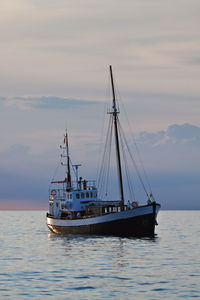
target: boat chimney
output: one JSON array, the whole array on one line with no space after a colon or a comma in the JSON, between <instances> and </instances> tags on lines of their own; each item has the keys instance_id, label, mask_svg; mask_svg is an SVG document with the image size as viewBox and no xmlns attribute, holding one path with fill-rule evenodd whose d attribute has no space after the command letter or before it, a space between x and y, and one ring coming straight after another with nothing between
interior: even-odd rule
<instances>
[{"instance_id":1,"label":"boat chimney","mask_svg":"<svg viewBox=\"0 0 200 300\"><path fill-rule=\"evenodd\" d=\"M85 179L83 182L83 189L86 190L87 190L87 181Z\"/></svg>"},{"instance_id":2,"label":"boat chimney","mask_svg":"<svg viewBox=\"0 0 200 300\"><path fill-rule=\"evenodd\" d=\"M82 181L82 177L80 177L79 180L79 189L81 190Z\"/></svg>"}]
</instances>

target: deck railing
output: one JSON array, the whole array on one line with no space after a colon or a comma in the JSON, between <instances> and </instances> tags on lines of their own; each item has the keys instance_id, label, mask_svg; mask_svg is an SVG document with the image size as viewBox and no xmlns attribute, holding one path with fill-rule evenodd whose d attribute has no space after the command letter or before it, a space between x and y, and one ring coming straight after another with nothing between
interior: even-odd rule
<instances>
[{"instance_id":1,"label":"deck railing","mask_svg":"<svg viewBox=\"0 0 200 300\"><path fill-rule=\"evenodd\" d=\"M80 181L73 181L71 182L71 186L72 190L91 190L96 189L96 181L94 180L82 180ZM62 183L62 188L63 190L67 188L67 183L64 179L64 181L52 181L51 184L51 189L62 189L57 187L60 186Z\"/></svg>"}]
</instances>

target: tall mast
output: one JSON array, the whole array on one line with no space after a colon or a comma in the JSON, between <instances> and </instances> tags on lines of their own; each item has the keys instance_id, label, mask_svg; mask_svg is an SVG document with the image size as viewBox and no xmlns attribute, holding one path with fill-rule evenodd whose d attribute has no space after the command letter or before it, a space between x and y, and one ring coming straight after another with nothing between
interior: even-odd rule
<instances>
[{"instance_id":1,"label":"tall mast","mask_svg":"<svg viewBox=\"0 0 200 300\"><path fill-rule=\"evenodd\" d=\"M67 189L71 189L71 179L70 164L69 149L68 142L68 138L67 129L66 131L65 137L66 149L67 165Z\"/></svg>"},{"instance_id":2,"label":"tall mast","mask_svg":"<svg viewBox=\"0 0 200 300\"><path fill-rule=\"evenodd\" d=\"M119 111L117 109L116 102L114 85L113 78L112 70L112 66L110 64L110 73L112 89L113 101L113 113L112 111L114 122L115 139L116 149L116 153L118 172L119 184L120 188L121 200L121 207L125 206L124 205L124 196L123 189L122 172L121 166L120 151L119 144L118 127L118 115Z\"/></svg>"}]
</instances>

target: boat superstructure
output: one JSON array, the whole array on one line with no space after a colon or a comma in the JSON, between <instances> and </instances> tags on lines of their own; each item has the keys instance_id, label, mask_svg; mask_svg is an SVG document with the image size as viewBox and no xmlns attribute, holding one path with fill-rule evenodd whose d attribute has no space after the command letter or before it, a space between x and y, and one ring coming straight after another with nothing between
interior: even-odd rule
<instances>
[{"instance_id":1,"label":"boat superstructure","mask_svg":"<svg viewBox=\"0 0 200 300\"><path fill-rule=\"evenodd\" d=\"M111 115L115 141L117 170L120 194L120 199L114 199L106 201L99 197L97 187L94 180L86 180L79 176L78 172L80 165L73 165L70 159L68 137L68 132L66 131L64 137L64 144L60 146L63 151L62 157L65 161L61 163L66 169L64 180L52 180L49 192L49 211L47 214L47 225L49 229L56 233L75 234L94 234L111 235L134 236L153 236L156 223L156 218L160 205L153 200L151 192L148 196L148 202L144 205L138 205L138 202L133 199L130 201L125 200L124 192L123 177L121 159L119 129L120 124L118 118L119 111L116 104L115 91L112 70L110 65L110 75L112 90L112 110L108 113ZM74 174L75 180L72 180L72 170Z\"/></svg>"}]
</instances>

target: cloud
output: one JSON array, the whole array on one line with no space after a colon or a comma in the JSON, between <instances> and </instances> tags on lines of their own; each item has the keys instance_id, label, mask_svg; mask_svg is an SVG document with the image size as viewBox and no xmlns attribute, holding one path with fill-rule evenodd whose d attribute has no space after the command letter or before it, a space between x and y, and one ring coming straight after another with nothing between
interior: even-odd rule
<instances>
[{"instance_id":1,"label":"cloud","mask_svg":"<svg viewBox=\"0 0 200 300\"><path fill-rule=\"evenodd\" d=\"M181 145L185 144L194 145L200 146L200 127L186 123L185 124L179 125L176 124L170 125L166 131L161 131L153 133L145 132L145 131L140 133L138 138L138 142L148 144L154 147L158 147L159 145L170 144L174 144Z\"/></svg>"},{"instance_id":2,"label":"cloud","mask_svg":"<svg viewBox=\"0 0 200 300\"><path fill-rule=\"evenodd\" d=\"M200 56L192 56L194 57L189 57L191 58L187 59L188 63L196 65L199 65L200 63Z\"/></svg>"},{"instance_id":3,"label":"cloud","mask_svg":"<svg viewBox=\"0 0 200 300\"><path fill-rule=\"evenodd\" d=\"M155 133L151 133L143 131L139 134L139 138L138 139L139 143L148 143L148 144L150 143L151 145L155 145L155 144L160 142L164 138L166 133L164 132L166 131L160 131Z\"/></svg>"},{"instance_id":4,"label":"cloud","mask_svg":"<svg viewBox=\"0 0 200 300\"><path fill-rule=\"evenodd\" d=\"M81 106L94 104L98 104L100 102L94 101L89 101L85 100L68 98L64 97L48 96L35 97L31 96L25 97L26 96L22 97L15 97L11 98L1 97L0 100L3 104L4 106L11 107L16 107L19 109L23 110L27 110L31 108L40 109L68 109L77 106Z\"/></svg>"},{"instance_id":5,"label":"cloud","mask_svg":"<svg viewBox=\"0 0 200 300\"><path fill-rule=\"evenodd\" d=\"M169 126L167 132L167 136L174 141L184 143L190 143L194 144L195 143L200 145L200 127L185 123L186 124L180 125L173 125Z\"/></svg>"}]
</instances>

